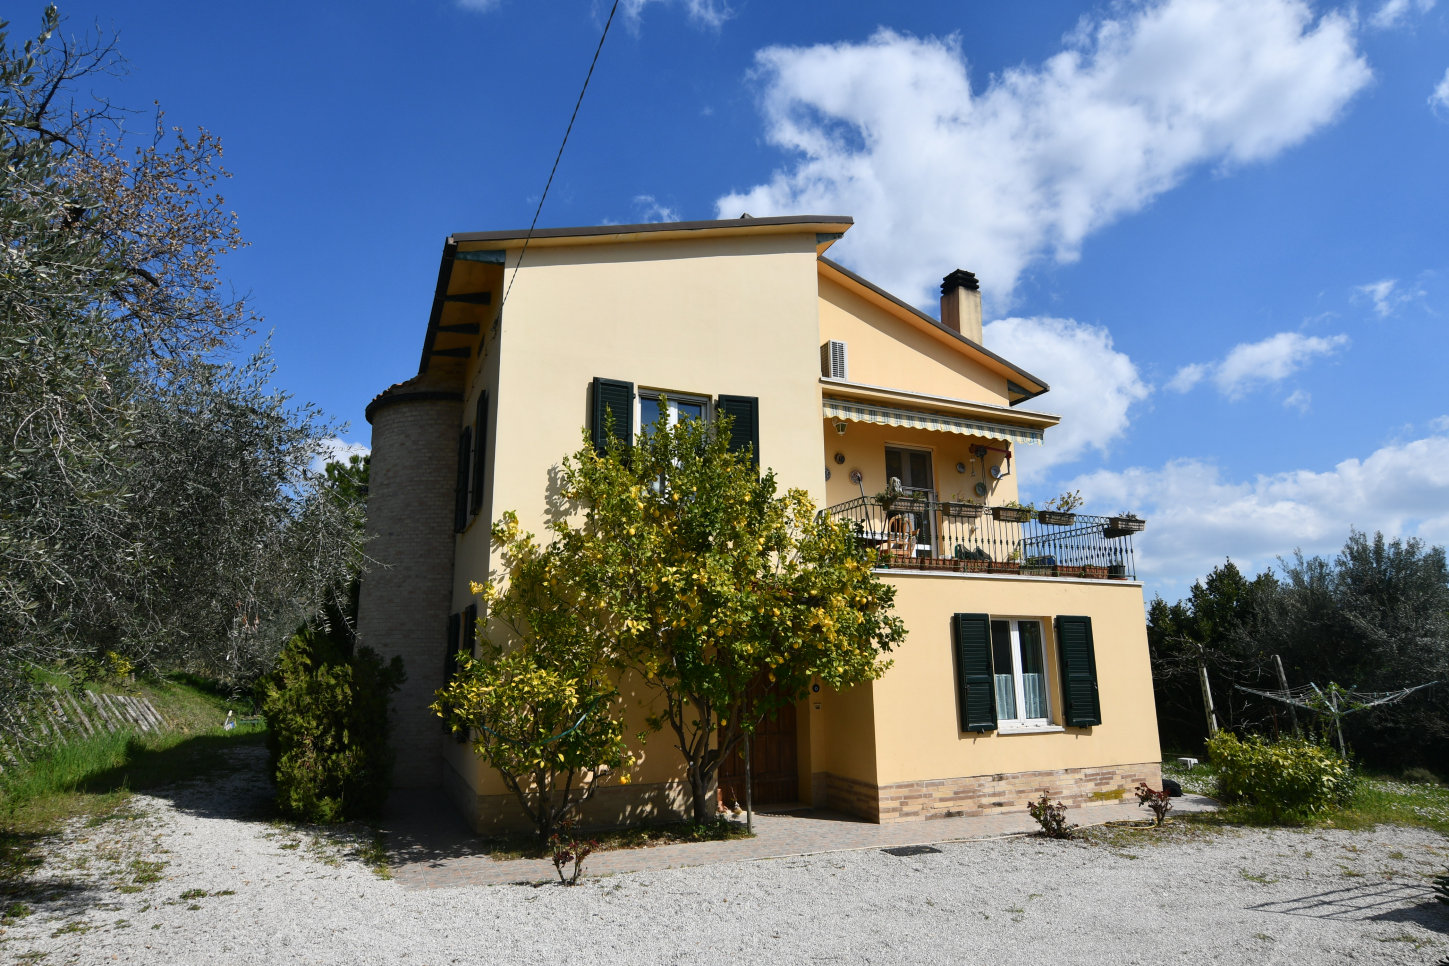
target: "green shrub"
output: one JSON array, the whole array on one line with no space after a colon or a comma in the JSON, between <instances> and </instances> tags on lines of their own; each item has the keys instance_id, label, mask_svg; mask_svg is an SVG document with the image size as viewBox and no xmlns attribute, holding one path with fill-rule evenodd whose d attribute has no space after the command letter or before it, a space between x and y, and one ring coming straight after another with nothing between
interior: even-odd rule
<instances>
[{"instance_id":1,"label":"green shrub","mask_svg":"<svg viewBox=\"0 0 1449 966\"><path fill-rule=\"evenodd\" d=\"M334 823L377 812L387 794L392 761L387 741L389 697L404 680L400 658L385 666L376 652L360 647L350 656L342 643L310 627L292 638L281 654L277 669L259 684L262 709L268 721L268 744L279 809L285 814L307 822Z\"/></svg>"},{"instance_id":2,"label":"green shrub","mask_svg":"<svg viewBox=\"0 0 1449 966\"><path fill-rule=\"evenodd\" d=\"M1441 783L1437 775L1430 770L1420 767L1410 767L1403 772L1403 780L1408 783L1437 785Z\"/></svg>"},{"instance_id":3,"label":"green shrub","mask_svg":"<svg viewBox=\"0 0 1449 966\"><path fill-rule=\"evenodd\" d=\"M1208 753L1216 769L1217 797L1227 803L1245 802L1261 809L1273 821L1304 818L1347 803L1356 784L1351 766L1332 749L1300 738L1285 738L1272 743L1254 735L1242 741L1230 732L1221 732L1208 742Z\"/></svg>"}]
</instances>

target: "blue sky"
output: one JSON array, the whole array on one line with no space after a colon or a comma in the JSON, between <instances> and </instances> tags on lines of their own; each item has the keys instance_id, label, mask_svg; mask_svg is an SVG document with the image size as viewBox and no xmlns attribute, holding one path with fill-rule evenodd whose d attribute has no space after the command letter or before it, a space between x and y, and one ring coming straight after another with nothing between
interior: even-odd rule
<instances>
[{"instance_id":1,"label":"blue sky","mask_svg":"<svg viewBox=\"0 0 1449 966\"><path fill-rule=\"evenodd\" d=\"M797 213L852 214L857 224L831 256L934 313L934 284L956 266L978 273L987 299L986 344L1051 382L1054 391L1031 404L1065 416L1046 448L1023 453L1018 468L1030 498L1079 487L1095 511L1136 510L1151 521L1137 548L1148 590L1174 598L1226 555L1253 571L1290 552L1334 553L1353 527L1449 543L1449 333L1449 0L1376 0L1356 6L1281 0L1172 0L1123 4L767 3L752 0L623 0L539 224L548 226ZM414 373L443 239L450 232L527 226L609 7L594 0L402 0L343 4L185 4L62 2L67 32L116 31L130 71L92 87L131 107L160 101L171 123L218 132L234 177L224 190L251 245L222 268L266 319L284 388L349 423L344 440L367 443L363 406L380 388ZM40 13L9 3L13 38L24 35Z\"/></svg>"}]
</instances>

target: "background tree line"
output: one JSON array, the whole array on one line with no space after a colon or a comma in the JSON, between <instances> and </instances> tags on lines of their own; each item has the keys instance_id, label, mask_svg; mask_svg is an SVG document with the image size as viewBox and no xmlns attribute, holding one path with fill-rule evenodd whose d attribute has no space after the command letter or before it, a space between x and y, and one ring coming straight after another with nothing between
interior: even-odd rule
<instances>
[{"instance_id":1,"label":"background tree line","mask_svg":"<svg viewBox=\"0 0 1449 966\"><path fill-rule=\"evenodd\" d=\"M1442 772L1449 741L1449 581L1444 548L1354 531L1335 558L1295 556L1280 562L1281 577L1268 572L1249 579L1229 560L1193 586L1188 599L1169 604L1157 597L1148 608L1148 630L1160 733L1164 748L1194 749L1207 738L1198 666L1206 666L1220 726L1241 733L1285 734L1292 728L1288 705L1244 693L1237 686L1270 691L1280 687L1272 655L1280 655L1289 687L1336 684L1362 691L1392 691L1436 681L1441 683L1397 702L1344 716L1344 735L1362 762L1383 769L1425 767ZM1324 721L1298 708L1298 722L1322 729Z\"/></svg>"},{"instance_id":2,"label":"background tree line","mask_svg":"<svg viewBox=\"0 0 1449 966\"><path fill-rule=\"evenodd\" d=\"M124 65L105 36L79 40L63 35L57 9L49 5L33 38L14 46L8 24L0 21L0 713L0 728L31 686L36 668L95 664L194 670L242 682L270 668L282 643L329 598L343 593L360 562L360 493L308 470L336 429L321 413L269 387L272 365L267 347L252 340L258 319L244 299L231 294L218 273L218 258L245 244L216 187L228 176L215 135L165 127L163 116L130 113L94 96L84 85Z\"/></svg>"}]
</instances>

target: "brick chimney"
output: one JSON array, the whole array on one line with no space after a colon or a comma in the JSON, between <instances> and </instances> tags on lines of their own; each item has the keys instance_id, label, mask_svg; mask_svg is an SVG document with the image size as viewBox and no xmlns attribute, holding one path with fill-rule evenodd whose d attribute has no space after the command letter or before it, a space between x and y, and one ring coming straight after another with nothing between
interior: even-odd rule
<instances>
[{"instance_id":1,"label":"brick chimney","mask_svg":"<svg viewBox=\"0 0 1449 966\"><path fill-rule=\"evenodd\" d=\"M974 273L958 269L945 276L941 285L941 323L976 344L982 344L982 318L981 299L978 281Z\"/></svg>"}]
</instances>

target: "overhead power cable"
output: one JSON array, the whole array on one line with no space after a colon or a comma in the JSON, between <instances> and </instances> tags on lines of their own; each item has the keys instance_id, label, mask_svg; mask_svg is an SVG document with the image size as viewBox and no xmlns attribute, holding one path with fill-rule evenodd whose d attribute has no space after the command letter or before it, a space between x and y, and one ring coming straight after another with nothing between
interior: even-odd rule
<instances>
[{"instance_id":1,"label":"overhead power cable","mask_svg":"<svg viewBox=\"0 0 1449 966\"><path fill-rule=\"evenodd\" d=\"M614 0L569 121L557 152L548 178L523 245L498 310L500 316L525 255L550 187L588 87L619 4L619 0Z\"/></svg>"}]
</instances>

